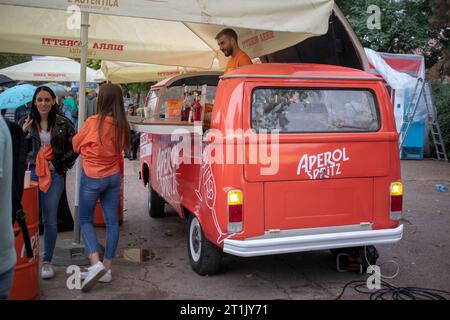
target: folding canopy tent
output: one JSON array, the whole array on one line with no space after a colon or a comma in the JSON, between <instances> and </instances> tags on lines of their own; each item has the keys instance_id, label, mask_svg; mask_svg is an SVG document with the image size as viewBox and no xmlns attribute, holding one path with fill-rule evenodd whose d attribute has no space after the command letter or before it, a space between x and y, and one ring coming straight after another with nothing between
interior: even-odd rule
<instances>
[{"instance_id":1,"label":"folding canopy tent","mask_svg":"<svg viewBox=\"0 0 450 320\"><path fill-rule=\"evenodd\" d=\"M5 68L0 70L0 73L6 75L14 80L35 81L42 81L65 82L79 81L80 77L80 63L68 58L48 56L44 56L42 57L33 57L34 60L23 63ZM86 80L89 82L99 82L104 81L104 76L99 75L97 71L87 67L86 74Z\"/></svg>"},{"instance_id":2,"label":"folding canopy tent","mask_svg":"<svg viewBox=\"0 0 450 320\"><path fill-rule=\"evenodd\" d=\"M241 47L253 58L291 46L308 38L326 33L328 29L328 20L333 8L333 0L297 1L285 1L281 2L249 0L243 1L168 1L160 2L140 0L117 1L103 1L114 5L80 5L80 9L89 13L89 28L88 57L105 60L124 61L203 68L211 68L214 58L219 58L219 65L223 67L227 60L219 50L214 36L226 25L232 27L237 31ZM16 1L0 0L11 5L0 5L0 52L29 53L70 57L80 57L80 31L78 15L65 12L69 5L76 3L91 3L91 1L48 1Z\"/></svg>"},{"instance_id":3,"label":"folding canopy tent","mask_svg":"<svg viewBox=\"0 0 450 320\"><path fill-rule=\"evenodd\" d=\"M113 83L130 83L143 82L160 81L172 76L181 74L183 73L199 71L223 71L223 68L219 68L218 63L213 63L212 68L208 69L177 66L165 66L161 65L127 62L109 61L103 60L101 66L106 81Z\"/></svg>"},{"instance_id":4,"label":"folding canopy tent","mask_svg":"<svg viewBox=\"0 0 450 320\"><path fill-rule=\"evenodd\" d=\"M353 54L349 60L358 60L358 67L367 68L367 62L362 47L340 11L335 6L335 14L339 14L336 32L333 23L330 33L329 26L334 4L333 0L286 0L281 2L270 0L229 0L225 1L215 0L156 1L136 0L80 1L65 0L0 0L0 52L28 53L72 57L81 57L80 91L84 92L86 77L86 57L107 60L141 62L164 65L175 65L202 68L210 68L214 59L218 58L220 66L224 66L227 61L216 45L215 34L225 26L231 27L238 33L240 47L246 51L251 58L265 56L265 62L273 61L272 53L294 46L306 39L316 36L329 35L334 58L338 56L337 42L341 45L349 43ZM80 115L84 114L84 95L80 95ZM345 41L341 42L335 40L335 33L343 33ZM78 186L80 176L80 167L78 161L76 182ZM76 186L75 208L78 212L78 188ZM79 127L84 122L83 117L79 117ZM81 15L75 12L81 9ZM329 42L329 38L325 38L325 43Z\"/></svg>"}]
</instances>

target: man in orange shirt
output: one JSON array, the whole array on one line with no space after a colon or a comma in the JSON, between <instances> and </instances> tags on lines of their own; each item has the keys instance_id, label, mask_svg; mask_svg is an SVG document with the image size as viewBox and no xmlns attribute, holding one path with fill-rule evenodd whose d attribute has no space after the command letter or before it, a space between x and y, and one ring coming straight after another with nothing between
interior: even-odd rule
<instances>
[{"instance_id":1,"label":"man in orange shirt","mask_svg":"<svg viewBox=\"0 0 450 320\"><path fill-rule=\"evenodd\" d=\"M228 29L224 29L217 34L215 38L221 50L225 55L227 57L231 56L231 59L229 60L224 72L225 73L242 66L253 64L251 60L247 54L239 48L238 41L238 37L236 32L232 29L226 28Z\"/></svg>"}]
</instances>

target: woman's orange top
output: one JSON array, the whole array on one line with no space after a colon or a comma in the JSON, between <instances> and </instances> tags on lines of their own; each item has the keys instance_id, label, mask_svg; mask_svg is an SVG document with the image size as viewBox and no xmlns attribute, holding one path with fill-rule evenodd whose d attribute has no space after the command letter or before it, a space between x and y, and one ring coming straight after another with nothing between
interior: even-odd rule
<instances>
[{"instance_id":1,"label":"woman's orange top","mask_svg":"<svg viewBox=\"0 0 450 320\"><path fill-rule=\"evenodd\" d=\"M48 191L50 187L52 182L51 173L49 165L49 161L53 160L54 156L53 151L51 145L47 145L47 146L41 149L38 153L36 159L36 165L35 172L38 177L38 181L39 189L44 192Z\"/></svg>"},{"instance_id":2,"label":"woman's orange top","mask_svg":"<svg viewBox=\"0 0 450 320\"><path fill-rule=\"evenodd\" d=\"M117 127L113 118L109 116L105 118L102 129L101 142L100 141L98 131L98 127L100 119L100 115L93 115L87 119L80 130L73 138L72 142L74 151L81 154L83 156L82 165L84 171L87 176L91 178L104 178L120 172L120 161L122 156L122 152L118 153L116 149L117 143L117 135L116 133Z\"/></svg>"}]
</instances>

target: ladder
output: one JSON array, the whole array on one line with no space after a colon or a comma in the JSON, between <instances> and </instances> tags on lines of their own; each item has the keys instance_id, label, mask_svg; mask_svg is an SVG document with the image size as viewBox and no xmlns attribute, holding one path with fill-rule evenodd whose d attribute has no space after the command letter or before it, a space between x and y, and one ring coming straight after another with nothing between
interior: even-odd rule
<instances>
[{"instance_id":1,"label":"ladder","mask_svg":"<svg viewBox=\"0 0 450 320\"><path fill-rule=\"evenodd\" d=\"M399 139L399 151L401 152L404 143L406 139L411 126L419 104L420 98L424 90L424 86L425 82L423 78L418 78L412 95L405 110L401 127L399 133L400 134Z\"/></svg>"},{"instance_id":2,"label":"ladder","mask_svg":"<svg viewBox=\"0 0 450 320\"><path fill-rule=\"evenodd\" d=\"M434 100L431 89L428 83L426 83L426 88L424 91L424 98L427 109L428 117L428 122L430 129L435 148L437 157L438 160L443 161L448 161L447 155L440 128L437 118L437 112L436 107L434 103ZM429 99L426 98L429 93Z\"/></svg>"}]
</instances>

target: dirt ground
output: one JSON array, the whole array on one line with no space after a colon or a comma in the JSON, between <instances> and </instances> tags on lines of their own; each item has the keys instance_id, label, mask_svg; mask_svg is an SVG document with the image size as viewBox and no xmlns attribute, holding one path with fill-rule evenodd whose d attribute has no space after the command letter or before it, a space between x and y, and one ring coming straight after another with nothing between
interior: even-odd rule
<instances>
[{"instance_id":1,"label":"dirt ground","mask_svg":"<svg viewBox=\"0 0 450 320\"><path fill-rule=\"evenodd\" d=\"M40 299L47 299L239 299L335 299L348 281L366 279L368 275L360 275L348 272L338 273L329 251L323 251L248 258L242 258L224 255L222 273L214 276L202 277L193 272L189 264L186 245L187 228L171 208L167 208L167 217L152 220L147 214L147 191L138 179L138 161L125 160L125 206L124 221L120 228L119 245L113 267L113 281L108 284L98 284L90 293L83 293L79 290L69 290L66 285L67 275L64 267L57 267L56 278L40 282ZM384 275L393 275L396 271L396 265L388 260L394 260L400 269L397 278L386 280L397 286L415 286L450 290L450 193L440 193L435 190L435 183L442 182L450 186L450 164L431 160L419 161L402 161L402 175L405 187L403 224L405 228L403 239L395 245L381 245L377 247L380 254L378 262ZM140 263L130 262L122 257L125 248L144 248L150 251L150 260ZM74 196L74 171L68 175L68 188L69 202ZM349 289L343 299L367 299L367 297ZM59 239L72 238L73 232L59 233ZM98 228L100 242L104 242L105 229Z\"/></svg>"}]
</instances>

